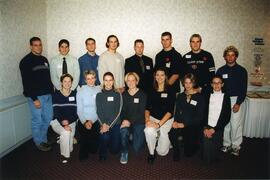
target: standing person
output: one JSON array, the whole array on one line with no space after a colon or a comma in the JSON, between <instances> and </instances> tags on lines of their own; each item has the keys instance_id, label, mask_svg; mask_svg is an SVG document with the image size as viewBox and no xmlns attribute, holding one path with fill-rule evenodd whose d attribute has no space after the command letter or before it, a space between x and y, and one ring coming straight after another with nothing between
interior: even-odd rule
<instances>
[{"instance_id":1,"label":"standing person","mask_svg":"<svg viewBox=\"0 0 270 180\"><path fill-rule=\"evenodd\" d=\"M230 122L227 125L224 130L223 148L222 149L223 152L232 152L230 153L236 156L239 156L240 146L243 139L242 135L243 131L243 111L241 111L244 105L244 101L246 96L247 90L247 72L245 68L236 63L239 53L236 47L232 46L228 46L224 51L223 56L227 64L218 69L217 74L221 76L224 80L225 87L226 93L230 96L232 109Z\"/></svg>"},{"instance_id":2,"label":"standing person","mask_svg":"<svg viewBox=\"0 0 270 180\"><path fill-rule=\"evenodd\" d=\"M183 58L184 63L186 67L186 73L192 73L197 79L197 84L200 92L201 92L206 95L210 93L211 87L210 83L212 79L215 74L215 65L214 60L212 54L202 49L201 48L202 39L200 35L198 34L193 34L190 38L190 43L191 51L184 55Z\"/></svg>"},{"instance_id":3,"label":"standing person","mask_svg":"<svg viewBox=\"0 0 270 180\"><path fill-rule=\"evenodd\" d=\"M205 116L203 124L204 129L203 132L202 151L203 149L203 160L207 165L218 159L219 157L220 148L222 147L224 128L230 120L231 112L231 106L230 97L223 93L222 89L224 82L221 76L215 75L212 80L211 85L213 89L211 95L210 93L206 99L206 105Z\"/></svg>"},{"instance_id":4,"label":"standing person","mask_svg":"<svg viewBox=\"0 0 270 180\"><path fill-rule=\"evenodd\" d=\"M94 153L96 153L98 148L98 144L99 130L100 127L96 111L96 96L101 90L99 86L95 86L96 77L96 73L92 70L85 71L84 76L85 77L86 85L83 85L81 89L78 91L77 96L77 113L79 117L80 121L78 123L78 128L80 135L80 141L79 160L83 161L87 159L88 158L88 154L89 152Z\"/></svg>"},{"instance_id":5,"label":"standing person","mask_svg":"<svg viewBox=\"0 0 270 180\"><path fill-rule=\"evenodd\" d=\"M78 118L77 113L76 96L76 92L71 90L73 79L73 77L69 74L65 74L60 77L61 87L61 89L56 91L53 95L53 107L54 117L50 124L51 124L52 128L56 133L60 135L59 144L60 142L60 152L63 157L60 159L62 159L62 163L67 163L69 158L70 158L70 154L73 150L73 140L75 133L76 122Z\"/></svg>"},{"instance_id":6,"label":"standing person","mask_svg":"<svg viewBox=\"0 0 270 180\"><path fill-rule=\"evenodd\" d=\"M119 153L120 149L120 116L122 108L123 103L122 101L122 97L121 93L120 93L115 90L114 83L115 82L113 74L110 72L106 72L103 76L103 87L102 92L98 93L96 97L97 114L98 116L101 127L100 130L99 142L100 144L99 154L99 158L102 162L103 161L107 159L107 155L108 147L111 152L111 153L115 154Z\"/></svg>"},{"instance_id":7,"label":"standing person","mask_svg":"<svg viewBox=\"0 0 270 180\"><path fill-rule=\"evenodd\" d=\"M68 40L64 39L61 39L58 44L59 51L59 55L58 55L53 58L52 57L51 66L51 74L52 82L56 90L60 90L61 89L60 78L62 75L67 73L71 75L73 77L73 81L71 89L74 90L75 90L78 85L79 80L80 72L79 64L77 59L69 54L70 49L70 45Z\"/></svg>"},{"instance_id":8,"label":"standing person","mask_svg":"<svg viewBox=\"0 0 270 180\"><path fill-rule=\"evenodd\" d=\"M90 70L94 71L97 76L98 74L98 68L97 70L99 56L97 55L95 51L96 49L96 43L95 39L91 38L87 38L85 41L85 43L87 51L84 55L79 58L80 75L79 86L86 85L85 76L84 72L86 71L90 71ZM96 85L100 85L100 82L98 76L96 78Z\"/></svg>"},{"instance_id":9,"label":"standing person","mask_svg":"<svg viewBox=\"0 0 270 180\"><path fill-rule=\"evenodd\" d=\"M128 72L125 77L125 81L129 89L123 93L123 107L121 117L122 120L120 128L121 138L121 146L122 144L121 152L120 163L125 165L128 161L128 149L129 139L130 133L132 133L133 145L133 149L137 155L143 148L145 141L144 130L145 126L144 121L145 117L146 97L145 93L141 89L137 88L140 80L139 76L134 72Z\"/></svg>"},{"instance_id":10,"label":"standing person","mask_svg":"<svg viewBox=\"0 0 270 180\"><path fill-rule=\"evenodd\" d=\"M161 67L165 68L168 73L168 84L173 87L173 89L176 93L180 92L180 83L179 81L183 76L185 72L185 66L184 66L181 54L175 50L172 46L172 42L173 42L171 33L169 32L163 32L161 36L161 43L163 47L163 50L159 52L156 56L155 61L155 69Z\"/></svg>"},{"instance_id":11,"label":"standing person","mask_svg":"<svg viewBox=\"0 0 270 180\"><path fill-rule=\"evenodd\" d=\"M122 93L124 90L124 60L123 56L116 51L120 44L118 39L115 35L112 35L108 36L106 44L107 50L100 55L98 63L99 73L99 78L102 84L102 81L104 73L109 72L110 72L114 75L115 83L115 88L121 91Z\"/></svg>"},{"instance_id":12,"label":"standing person","mask_svg":"<svg viewBox=\"0 0 270 180\"><path fill-rule=\"evenodd\" d=\"M149 164L153 164L155 159L155 149L159 155L164 156L169 152L170 143L169 139L168 134L171 128L173 120L172 115L173 117L175 98L175 91L169 86L166 71L164 68L157 68L154 74L154 88L151 92L147 101L147 106L145 114L145 121L146 127L144 131L145 132L145 136L149 151L148 160L147 158ZM157 148L156 145L157 140L158 142Z\"/></svg>"},{"instance_id":13,"label":"standing person","mask_svg":"<svg viewBox=\"0 0 270 180\"><path fill-rule=\"evenodd\" d=\"M196 153L199 148L199 143L201 130L201 126L203 119L204 109L205 111L204 97L199 93L195 90L196 82L194 74L186 74L183 79L183 87L185 88L184 92L178 95L176 101L176 105L174 117L174 122L173 122L171 131L169 132L169 136L171 143L173 147L173 161L180 161L180 143L178 138L181 136L183 137L184 147L184 152L185 156L190 157Z\"/></svg>"},{"instance_id":14,"label":"standing person","mask_svg":"<svg viewBox=\"0 0 270 180\"><path fill-rule=\"evenodd\" d=\"M145 92L146 94L150 94L149 93L152 88L153 80L153 62L151 58L147 56L143 55L144 49L144 44L143 40L139 39L136 39L134 43L134 45L135 55L132 56L125 60L125 74L127 74L130 72L134 72L139 76L140 80L138 85L138 89L139 88Z\"/></svg>"},{"instance_id":15,"label":"standing person","mask_svg":"<svg viewBox=\"0 0 270 180\"><path fill-rule=\"evenodd\" d=\"M21 73L22 80L23 86L23 93L26 98L27 96L28 103L32 117L31 120L32 136L35 144L38 149L42 151L49 151L51 148L51 146L47 144L47 133L49 125L53 115L52 100L51 93L53 93L53 87L50 76L49 62L42 54L42 43L40 37L32 37L30 40L30 46L31 52L24 57L20 62L19 66Z\"/></svg>"}]
</instances>

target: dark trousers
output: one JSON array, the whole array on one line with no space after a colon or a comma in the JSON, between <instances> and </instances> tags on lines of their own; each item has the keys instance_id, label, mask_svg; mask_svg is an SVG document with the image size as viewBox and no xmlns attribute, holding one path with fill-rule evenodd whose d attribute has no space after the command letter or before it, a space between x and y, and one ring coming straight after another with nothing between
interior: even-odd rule
<instances>
[{"instance_id":1,"label":"dark trousers","mask_svg":"<svg viewBox=\"0 0 270 180\"><path fill-rule=\"evenodd\" d=\"M220 153L220 149L222 146L223 135L223 131L217 131L213 134L212 138L203 137L202 145L202 149L203 161L208 164L218 159Z\"/></svg>"},{"instance_id":2,"label":"dark trousers","mask_svg":"<svg viewBox=\"0 0 270 180\"><path fill-rule=\"evenodd\" d=\"M96 153L98 148L98 142L100 126L98 121L97 121L93 124L91 129L89 130L85 128L81 121L78 121L78 128L80 136L80 141L79 158L87 158L89 152L94 153Z\"/></svg>"},{"instance_id":3,"label":"dark trousers","mask_svg":"<svg viewBox=\"0 0 270 180\"><path fill-rule=\"evenodd\" d=\"M184 150L184 154L189 157L193 155L198 151L199 147L199 141L200 131L200 127L196 126L192 126L181 129L180 128L176 129L172 128L169 133L169 138L173 147L174 154L175 153L180 153L180 142L178 138L181 136L183 137Z\"/></svg>"},{"instance_id":4,"label":"dark trousers","mask_svg":"<svg viewBox=\"0 0 270 180\"><path fill-rule=\"evenodd\" d=\"M137 154L143 149L145 142L145 136L144 131L145 125L143 124L135 124L128 128L122 128L120 129L121 139L121 151L122 153L126 153L128 152L129 138L131 132L132 134L132 142L133 148L136 154Z\"/></svg>"},{"instance_id":5,"label":"dark trousers","mask_svg":"<svg viewBox=\"0 0 270 180\"><path fill-rule=\"evenodd\" d=\"M120 126L119 124L115 124L108 132L101 134L100 133L99 140L99 155L106 158L108 150L113 154L115 154L119 153L120 149Z\"/></svg>"}]
</instances>

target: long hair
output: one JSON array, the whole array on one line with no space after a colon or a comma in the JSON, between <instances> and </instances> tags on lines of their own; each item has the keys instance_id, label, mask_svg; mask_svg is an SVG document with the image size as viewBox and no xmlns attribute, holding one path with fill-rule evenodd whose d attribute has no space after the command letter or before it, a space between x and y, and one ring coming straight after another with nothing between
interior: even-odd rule
<instances>
[{"instance_id":1,"label":"long hair","mask_svg":"<svg viewBox=\"0 0 270 180\"><path fill-rule=\"evenodd\" d=\"M158 84L155 78L156 75L158 71L160 71L164 72L165 76L164 89L165 92L167 90L169 86L168 81L168 77L166 69L162 67L160 67L156 69L153 76L154 76L153 87L156 92L158 89Z\"/></svg>"},{"instance_id":2,"label":"long hair","mask_svg":"<svg viewBox=\"0 0 270 180\"><path fill-rule=\"evenodd\" d=\"M103 83L102 90L105 90L105 86L104 82L105 76L111 76L113 80L115 80L114 77L114 75L110 72L106 72L105 74L104 72L103 79ZM115 90L115 86L113 82L113 84L112 89Z\"/></svg>"}]
</instances>

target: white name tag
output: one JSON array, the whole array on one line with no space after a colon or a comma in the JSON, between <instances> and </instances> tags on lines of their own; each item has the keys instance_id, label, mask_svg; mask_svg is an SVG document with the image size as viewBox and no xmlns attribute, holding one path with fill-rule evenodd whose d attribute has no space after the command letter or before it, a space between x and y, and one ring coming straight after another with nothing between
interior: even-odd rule
<instances>
[{"instance_id":1,"label":"white name tag","mask_svg":"<svg viewBox=\"0 0 270 180\"><path fill-rule=\"evenodd\" d=\"M75 101L75 97L69 97L69 101Z\"/></svg>"},{"instance_id":2,"label":"white name tag","mask_svg":"<svg viewBox=\"0 0 270 180\"><path fill-rule=\"evenodd\" d=\"M185 58L191 58L191 55L187 55L189 54L185 55Z\"/></svg>"},{"instance_id":3,"label":"white name tag","mask_svg":"<svg viewBox=\"0 0 270 180\"><path fill-rule=\"evenodd\" d=\"M134 103L139 103L139 98L134 98Z\"/></svg>"},{"instance_id":4,"label":"white name tag","mask_svg":"<svg viewBox=\"0 0 270 180\"><path fill-rule=\"evenodd\" d=\"M166 93L161 93L161 98L167 98L168 94Z\"/></svg>"},{"instance_id":5,"label":"white name tag","mask_svg":"<svg viewBox=\"0 0 270 180\"><path fill-rule=\"evenodd\" d=\"M150 66L146 66L146 69L149 70L150 70Z\"/></svg>"},{"instance_id":6,"label":"white name tag","mask_svg":"<svg viewBox=\"0 0 270 180\"><path fill-rule=\"evenodd\" d=\"M114 97L107 97L107 101L114 101Z\"/></svg>"},{"instance_id":7,"label":"white name tag","mask_svg":"<svg viewBox=\"0 0 270 180\"><path fill-rule=\"evenodd\" d=\"M223 79L227 79L228 78L228 74L223 74L222 77Z\"/></svg>"},{"instance_id":8,"label":"white name tag","mask_svg":"<svg viewBox=\"0 0 270 180\"><path fill-rule=\"evenodd\" d=\"M171 63L169 61L167 64L166 62L166 67L169 68L170 68Z\"/></svg>"},{"instance_id":9,"label":"white name tag","mask_svg":"<svg viewBox=\"0 0 270 180\"><path fill-rule=\"evenodd\" d=\"M197 105L197 101L193 100L191 100L190 103L191 104L195 106Z\"/></svg>"}]
</instances>

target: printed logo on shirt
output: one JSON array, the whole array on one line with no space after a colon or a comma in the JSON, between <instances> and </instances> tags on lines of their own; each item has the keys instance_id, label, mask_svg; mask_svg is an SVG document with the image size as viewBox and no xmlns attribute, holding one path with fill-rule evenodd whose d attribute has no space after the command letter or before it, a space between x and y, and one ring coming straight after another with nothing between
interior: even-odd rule
<instances>
[{"instance_id":1,"label":"printed logo on shirt","mask_svg":"<svg viewBox=\"0 0 270 180\"><path fill-rule=\"evenodd\" d=\"M197 105L197 101L193 100L191 100L190 103L191 104L195 106Z\"/></svg>"},{"instance_id":2,"label":"printed logo on shirt","mask_svg":"<svg viewBox=\"0 0 270 180\"><path fill-rule=\"evenodd\" d=\"M169 62L167 62L166 65L167 68L170 68L171 63Z\"/></svg>"},{"instance_id":3,"label":"printed logo on shirt","mask_svg":"<svg viewBox=\"0 0 270 180\"><path fill-rule=\"evenodd\" d=\"M146 65L146 69L149 70L151 69L149 65Z\"/></svg>"},{"instance_id":4,"label":"printed logo on shirt","mask_svg":"<svg viewBox=\"0 0 270 180\"><path fill-rule=\"evenodd\" d=\"M170 59L171 58L167 57L165 59L166 62L170 61Z\"/></svg>"},{"instance_id":5,"label":"printed logo on shirt","mask_svg":"<svg viewBox=\"0 0 270 180\"><path fill-rule=\"evenodd\" d=\"M222 77L223 79L227 79L228 78L228 74L223 74Z\"/></svg>"},{"instance_id":6,"label":"printed logo on shirt","mask_svg":"<svg viewBox=\"0 0 270 180\"><path fill-rule=\"evenodd\" d=\"M134 103L139 103L139 98L134 98Z\"/></svg>"},{"instance_id":7,"label":"printed logo on shirt","mask_svg":"<svg viewBox=\"0 0 270 180\"><path fill-rule=\"evenodd\" d=\"M161 98L167 98L168 94L166 93L161 93Z\"/></svg>"},{"instance_id":8,"label":"printed logo on shirt","mask_svg":"<svg viewBox=\"0 0 270 180\"><path fill-rule=\"evenodd\" d=\"M186 56L185 54L185 58L191 58L191 55L187 54Z\"/></svg>"},{"instance_id":9,"label":"printed logo on shirt","mask_svg":"<svg viewBox=\"0 0 270 180\"><path fill-rule=\"evenodd\" d=\"M114 97L107 97L107 101L111 102L114 101Z\"/></svg>"},{"instance_id":10,"label":"printed logo on shirt","mask_svg":"<svg viewBox=\"0 0 270 180\"><path fill-rule=\"evenodd\" d=\"M69 101L75 101L75 97L69 97Z\"/></svg>"},{"instance_id":11,"label":"printed logo on shirt","mask_svg":"<svg viewBox=\"0 0 270 180\"><path fill-rule=\"evenodd\" d=\"M203 60L206 61L207 59L207 57L203 57Z\"/></svg>"}]
</instances>

